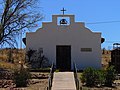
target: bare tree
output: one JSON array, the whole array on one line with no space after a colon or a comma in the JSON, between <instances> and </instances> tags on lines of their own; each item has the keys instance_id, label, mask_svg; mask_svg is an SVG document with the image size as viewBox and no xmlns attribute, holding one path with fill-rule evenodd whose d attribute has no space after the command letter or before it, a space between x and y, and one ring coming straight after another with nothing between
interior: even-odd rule
<instances>
[{"instance_id":1,"label":"bare tree","mask_svg":"<svg viewBox=\"0 0 120 90\"><path fill-rule=\"evenodd\" d=\"M38 50L29 49L27 52L27 55L26 53L28 60L27 58L27 62L29 63L29 66L30 64L32 68L42 68L50 66L49 63L49 62L48 58L44 55L43 54L43 48L39 48Z\"/></svg>"},{"instance_id":2,"label":"bare tree","mask_svg":"<svg viewBox=\"0 0 120 90\"><path fill-rule=\"evenodd\" d=\"M25 31L29 29L31 29L31 28L36 26L36 22L41 21L41 20L43 17L43 16L40 12L36 12L36 10L38 10L38 6L36 4L37 0L1 0L0 3L0 9L1 7L0 12L0 45L2 45L6 43L12 46L16 43L16 39L15 39L21 31ZM36 8L37 6L37 9Z\"/></svg>"},{"instance_id":3,"label":"bare tree","mask_svg":"<svg viewBox=\"0 0 120 90\"><path fill-rule=\"evenodd\" d=\"M36 51L37 50L28 49L30 50L28 50L26 55L28 56L28 62L31 62L31 59L33 55Z\"/></svg>"}]
</instances>

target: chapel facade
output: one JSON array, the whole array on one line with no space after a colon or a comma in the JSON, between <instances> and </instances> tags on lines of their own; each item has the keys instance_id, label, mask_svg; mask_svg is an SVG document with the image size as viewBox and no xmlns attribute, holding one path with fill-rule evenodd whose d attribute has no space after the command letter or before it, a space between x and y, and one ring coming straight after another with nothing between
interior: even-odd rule
<instances>
[{"instance_id":1,"label":"chapel facade","mask_svg":"<svg viewBox=\"0 0 120 90\"><path fill-rule=\"evenodd\" d=\"M43 53L48 59L51 64L53 62L57 69L64 70L72 70L73 68L73 63L76 63L77 68L80 70L84 69L88 67L93 67L98 69L101 68L101 33L99 32L93 32L89 29L85 27L85 23L83 22L75 22L75 16L73 15L69 15L64 14L60 15L52 15L52 22L44 22L42 23L42 27L40 28L35 32L30 32L26 34L26 50L29 50L29 48L36 50L40 48L44 49L43 50Z\"/></svg>"}]
</instances>

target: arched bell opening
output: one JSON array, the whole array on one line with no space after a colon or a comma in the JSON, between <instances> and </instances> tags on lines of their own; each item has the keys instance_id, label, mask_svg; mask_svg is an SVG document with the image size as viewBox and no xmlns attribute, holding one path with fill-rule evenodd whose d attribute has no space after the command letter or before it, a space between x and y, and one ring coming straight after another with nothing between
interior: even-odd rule
<instances>
[{"instance_id":1,"label":"arched bell opening","mask_svg":"<svg viewBox=\"0 0 120 90\"><path fill-rule=\"evenodd\" d=\"M57 25L70 25L70 17L57 17Z\"/></svg>"},{"instance_id":2,"label":"arched bell opening","mask_svg":"<svg viewBox=\"0 0 120 90\"><path fill-rule=\"evenodd\" d=\"M60 24L67 24L67 20L65 19L61 19L60 22Z\"/></svg>"}]
</instances>

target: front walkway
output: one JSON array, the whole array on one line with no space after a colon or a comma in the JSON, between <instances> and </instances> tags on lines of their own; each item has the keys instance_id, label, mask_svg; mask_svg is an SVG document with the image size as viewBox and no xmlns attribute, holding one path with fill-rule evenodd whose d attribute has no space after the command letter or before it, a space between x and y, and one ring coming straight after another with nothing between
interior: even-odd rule
<instances>
[{"instance_id":1,"label":"front walkway","mask_svg":"<svg viewBox=\"0 0 120 90\"><path fill-rule=\"evenodd\" d=\"M76 87L74 77L74 73L72 72L54 72L54 75L52 85L52 90L76 90Z\"/></svg>"}]
</instances>

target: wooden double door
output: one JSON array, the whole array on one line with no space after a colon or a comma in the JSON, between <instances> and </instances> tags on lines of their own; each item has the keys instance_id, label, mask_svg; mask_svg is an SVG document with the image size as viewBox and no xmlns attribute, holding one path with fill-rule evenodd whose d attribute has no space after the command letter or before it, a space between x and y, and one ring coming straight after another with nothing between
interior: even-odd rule
<instances>
[{"instance_id":1,"label":"wooden double door","mask_svg":"<svg viewBox=\"0 0 120 90\"><path fill-rule=\"evenodd\" d=\"M56 68L60 70L61 71L70 71L71 69L71 46L69 45L59 45L57 46L56 47Z\"/></svg>"}]
</instances>

